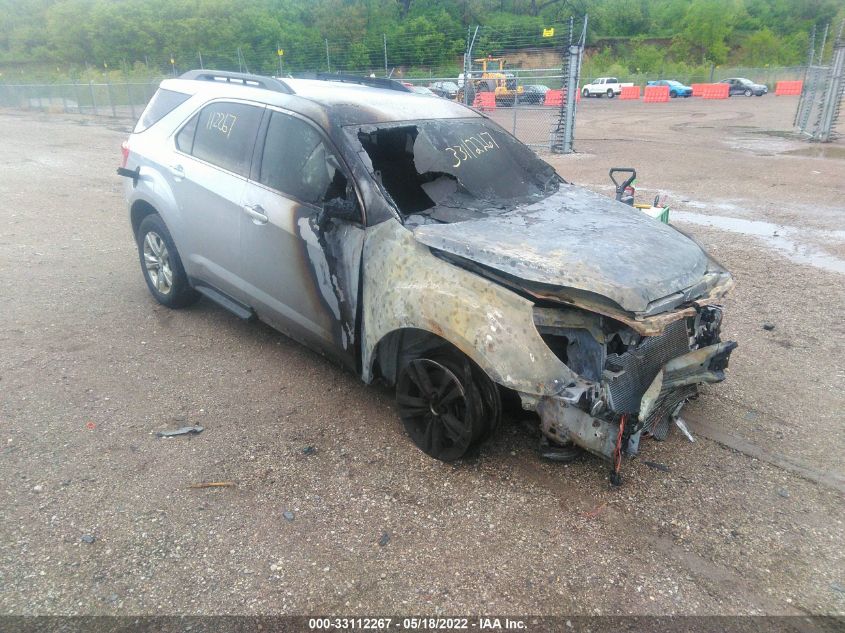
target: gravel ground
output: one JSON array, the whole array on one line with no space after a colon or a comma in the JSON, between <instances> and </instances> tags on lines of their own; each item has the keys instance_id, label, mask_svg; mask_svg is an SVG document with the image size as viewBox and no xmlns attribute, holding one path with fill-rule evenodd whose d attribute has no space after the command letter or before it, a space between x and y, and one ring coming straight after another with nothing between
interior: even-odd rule
<instances>
[{"instance_id":1,"label":"gravel ground","mask_svg":"<svg viewBox=\"0 0 845 633\"><path fill-rule=\"evenodd\" d=\"M178 313L156 305L143 284L115 170L127 124L72 116L0 111L0 193L4 201L0 227L0 435L3 512L0 521L0 612L19 614L322 614L501 613L524 614L845 614L843 466L843 274L797 257L822 251L835 262L843 254L843 156L814 156L815 148L770 132L789 128L795 100L770 96L760 99L660 104L590 101L579 107L578 155L554 160L563 176L607 193L606 169L622 163L637 166L644 197L660 189L691 221L678 224L705 244L736 275L737 287L727 304L726 335L739 341L727 382L707 389L687 415L707 436L725 432L766 453L761 457L700 436L692 445L675 432L666 443L644 442L640 457L626 464L626 486L609 489L605 464L591 457L566 466L541 461L533 438L514 419L476 457L452 466L430 460L406 440L387 390L370 387L264 325L242 322L206 300ZM701 224L701 216L725 216L782 225L800 247L792 254L761 237ZM205 426L201 435L160 440L154 433L190 424ZM230 481L231 487L194 489L192 483ZM824 477L796 475L794 463Z\"/></svg>"}]
</instances>

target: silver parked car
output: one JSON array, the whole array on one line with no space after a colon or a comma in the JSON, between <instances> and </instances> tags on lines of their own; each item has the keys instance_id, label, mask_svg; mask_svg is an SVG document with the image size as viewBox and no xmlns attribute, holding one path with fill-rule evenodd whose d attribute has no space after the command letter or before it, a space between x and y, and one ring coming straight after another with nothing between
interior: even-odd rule
<instances>
[{"instance_id":1,"label":"silver parked car","mask_svg":"<svg viewBox=\"0 0 845 633\"><path fill-rule=\"evenodd\" d=\"M399 414L411 439L431 457L456 460L495 431L506 399L537 413L546 448L560 458L583 448L610 461L616 478L623 453L635 453L642 435L662 438L699 383L721 381L735 343L720 342L721 299L732 286L731 276L690 238L631 207L564 181L528 148L488 118L460 104L418 96L392 80L277 79L211 71L195 71L163 82L123 148L126 196L144 278L156 301L176 309L205 296L244 318L256 317L355 371L366 384L380 379L395 388Z\"/></svg>"}]
</instances>

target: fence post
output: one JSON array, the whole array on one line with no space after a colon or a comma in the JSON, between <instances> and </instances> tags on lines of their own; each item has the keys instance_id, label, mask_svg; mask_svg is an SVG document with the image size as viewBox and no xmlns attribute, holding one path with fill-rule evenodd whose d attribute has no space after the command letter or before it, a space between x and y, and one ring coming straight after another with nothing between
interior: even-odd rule
<instances>
[{"instance_id":1,"label":"fence post","mask_svg":"<svg viewBox=\"0 0 845 633\"><path fill-rule=\"evenodd\" d=\"M469 106L473 104L475 90L472 81L472 53L475 41L480 27L476 26L471 38L470 35L471 27L468 27L467 38L467 44L464 57L464 78L463 82L464 94L464 104Z\"/></svg>"},{"instance_id":2,"label":"fence post","mask_svg":"<svg viewBox=\"0 0 845 633\"><path fill-rule=\"evenodd\" d=\"M330 66L330 62L329 47L328 40L329 39L325 38L326 61L327 63L327 72L331 72Z\"/></svg>"},{"instance_id":3,"label":"fence post","mask_svg":"<svg viewBox=\"0 0 845 633\"><path fill-rule=\"evenodd\" d=\"M132 84L128 82L126 84L127 98L130 109L132 119L135 120L136 118L136 114L133 101L131 89Z\"/></svg>"},{"instance_id":4,"label":"fence post","mask_svg":"<svg viewBox=\"0 0 845 633\"><path fill-rule=\"evenodd\" d=\"M66 90L67 87L66 84L60 84L59 86L61 90L62 103L63 107L63 112L68 114L68 106Z\"/></svg>"},{"instance_id":5,"label":"fence post","mask_svg":"<svg viewBox=\"0 0 845 633\"><path fill-rule=\"evenodd\" d=\"M845 68L845 43L841 39L841 28L840 35L835 42L831 61L830 70L824 101L821 106L818 141L828 143L831 139L831 133L838 116L844 88L843 79L843 68Z\"/></svg>"},{"instance_id":6,"label":"fence post","mask_svg":"<svg viewBox=\"0 0 845 633\"><path fill-rule=\"evenodd\" d=\"M98 115L98 111L96 103L95 94L94 88L92 80L89 80L89 88L92 104L92 109L94 116Z\"/></svg>"},{"instance_id":7,"label":"fence post","mask_svg":"<svg viewBox=\"0 0 845 633\"><path fill-rule=\"evenodd\" d=\"M587 17L585 14L582 32L577 43L573 43L573 21L570 19L570 34L565 65L565 96L562 100L557 125L553 132L551 149L553 153L567 154L573 152L574 130L578 87L583 51L586 40Z\"/></svg>"},{"instance_id":8,"label":"fence post","mask_svg":"<svg viewBox=\"0 0 845 633\"><path fill-rule=\"evenodd\" d=\"M76 101L77 109L79 114L82 114L81 98L80 97L79 86L75 79L73 81L74 93Z\"/></svg>"},{"instance_id":9,"label":"fence post","mask_svg":"<svg viewBox=\"0 0 845 633\"><path fill-rule=\"evenodd\" d=\"M112 88L110 81L109 82L108 77L106 80L107 94L112 113L112 117L116 119L116 109L113 97Z\"/></svg>"},{"instance_id":10,"label":"fence post","mask_svg":"<svg viewBox=\"0 0 845 633\"><path fill-rule=\"evenodd\" d=\"M385 78L388 74L388 61L387 50L386 35L384 32L383 35L384 59L384 64Z\"/></svg>"}]
</instances>

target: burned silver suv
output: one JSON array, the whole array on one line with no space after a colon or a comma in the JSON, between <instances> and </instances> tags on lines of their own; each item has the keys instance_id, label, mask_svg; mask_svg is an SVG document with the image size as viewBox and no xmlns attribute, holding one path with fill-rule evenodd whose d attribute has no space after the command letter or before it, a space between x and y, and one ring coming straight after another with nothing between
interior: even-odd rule
<instances>
[{"instance_id":1,"label":"burned silver suv","mask_svg":"<svg viewBox=\"0 0 845 633\"><path fill-rule=\"evenodd\" d=\"M611 461L617 474L622 454L635 452L641 436L665 437L672 419L701 383L722 381L734 343L720 342L721 299L732 286L732 278L691 239L635 209L564 181L529 149L489 119L468 107L411 93L390 80L280 79L196 70L183 77L164 81L123 148L126 195L142 268L149 290L160 303L176 309L204 295L244 318L258 318L358 373L366 384L380 379L395 387L399 412L409 436L426 453L440 460L455 460L496 431L506 394L538 414L541 431L552 448L579 447Z\"/></svg>"}]
</instances>

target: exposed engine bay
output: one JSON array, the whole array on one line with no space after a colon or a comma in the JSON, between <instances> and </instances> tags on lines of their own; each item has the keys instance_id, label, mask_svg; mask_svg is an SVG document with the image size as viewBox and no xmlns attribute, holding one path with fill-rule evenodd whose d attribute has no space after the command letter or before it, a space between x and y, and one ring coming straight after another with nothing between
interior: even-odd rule
<instances>
[{"instance_id":1,"label":"exposed engine bay","mask_svg":"<svg viewBox=\"0 0 845 633\"><path fill-rule=\"evenodd\" d=\"M721 306L706 305L695 309L694 314L673 320L659 335L642 336L628 326L610 318L577 309L536 307L534 311L535 324L543 339L559 359L584 379L570 383L558 398L543 398L537 404L543 434L559 444L574 443L596 454L616 461L622 452L636 455L641 436L645 434L657 440L665 440L684 403L697 396L697 384L723 381L729 357L737 343L720 343ZM603 428L604 424L620 427L616 435Z\"/></svg>"}]
</instances>

